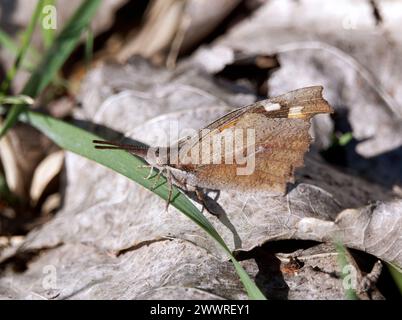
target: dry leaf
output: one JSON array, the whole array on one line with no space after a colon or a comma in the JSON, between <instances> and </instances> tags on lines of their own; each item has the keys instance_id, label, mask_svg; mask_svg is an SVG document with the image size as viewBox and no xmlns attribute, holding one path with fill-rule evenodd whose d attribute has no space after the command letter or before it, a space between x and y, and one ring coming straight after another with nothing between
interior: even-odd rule
<instances>
[{"instance_id":1,"label":"dry leaf","mask_svg":"<svg viewBox=\"0 0 402 320\"><path fill-rule=\"evenodd\" d=\"M9 184L10 190L19 196L20 200L25 201L29 201L29 191L34 171L41 159L46 156L46 153L54 147L49 139L30 126L23 124L19 124L10 130L4 140L0 142L2 147L0 151L2 161L4 170L5 170L7 182Z\"/></svg>"},{"instance_id":2,"label":"dry leaf","mask_svg":"<svg viewBox=\"0 0 402 320\"><path fill-rule=\"evenodd\" d=\"M51 181L61 172L64 162L64 151L58 151L48 155L45 159L42 160L36 168L34 172L30 189L30 198L34 205L35 205Z\"/></svg>"},{"instance_id":3,"label":"dry leaf","mask_svg":"<svg viewBox=\"0 0 402 320\"><path fill-rule=\"evenodd\" d=\"M170 65L174 64L178 54L188 49L212 32L217 26L240 2L239 0L220 0L209 2L198 0L154 0L151 4L143 25L139 33L133 36L117 55L120 62L126 61L131 57L136 54L149 58L158 58L160 54L163 61L167 58Z\"/></svg>"},{"instance_id":4,"label":"dry leaf","mask_svg":"<svg viewBox=\"0 0 402 320\"><path fill-rule=\"evenodd\" d=\"M16 155L10 141L10 137L7 136L0 140L0 156L6 179L8 187L12 193L16 195L21 198L25 198L26 194L25 185L23 175L21 171L18 166Z\"/></svg>"}]
</instances>

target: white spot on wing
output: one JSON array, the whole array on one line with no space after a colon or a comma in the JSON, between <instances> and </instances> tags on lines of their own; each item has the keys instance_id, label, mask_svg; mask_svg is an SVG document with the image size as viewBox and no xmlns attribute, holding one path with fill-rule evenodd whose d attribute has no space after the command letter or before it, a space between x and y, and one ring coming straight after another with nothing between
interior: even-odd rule
<instances>
[{"instance_id":1,"label":"white spot on wing","mask_svg":"<svg viewBox=\"0 0 402 320\"><path fill-rule=\"evenodd\" d=\"M300 106L295 106L297 107L291 107L289 110L289 116L294 115L299 115L301 114L304 107Z\"/></svg>"},{"instance_id":2,"label":"white spot on wing","mask_svg":"<svg viewBox=\"0 0 402 320\"><path fill-rule=\"evenodd\" d=\"M267 112L279 110L281 109L281 105L278 103L269 103L265 105L264 108Z\"/></svg>"}]
</instances>

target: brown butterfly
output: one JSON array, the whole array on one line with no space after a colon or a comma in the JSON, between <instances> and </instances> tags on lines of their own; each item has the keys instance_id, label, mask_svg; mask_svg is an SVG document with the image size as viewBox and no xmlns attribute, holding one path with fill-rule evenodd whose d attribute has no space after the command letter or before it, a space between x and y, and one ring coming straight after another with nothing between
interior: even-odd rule
<instances>
[{"instance_id":1,"label":"brown butterfly","mask_svg":"<svg viewBox=\"0 0 402 320\"><path fill-rule=\"evenodd\" d=\"M199 200L205 205L203 189L220 190L238 190L250 192L263 191L272 194L285 194L287 182L294 182L294 169L303 165L304 154L308 149L312 139L309 134L310 120L316 114L334 112L322 95L323 88L319 86L313 86L299 89L270 99L264 100L236 109L213 122L192 137L182 139L170 147L146 147L106 141L94 141L96 149L121 149L141 157L153 168L158 168L159 172L165 175L170 185L174 184L183 190L189 192L195 192ZM172 193L170 192L168 204Z\"/></svg>"}]
</instances>

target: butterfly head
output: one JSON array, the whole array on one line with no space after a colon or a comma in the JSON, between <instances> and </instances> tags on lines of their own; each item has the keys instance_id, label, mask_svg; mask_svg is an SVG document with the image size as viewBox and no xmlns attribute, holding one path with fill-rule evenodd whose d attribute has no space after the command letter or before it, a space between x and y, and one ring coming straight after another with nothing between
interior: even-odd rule
<instances>
[{"instance_id":1,"label":"butterfly head","mask_svg":"<svg viewBox=\"0 0 402 320\"><path fill-rule=\"evenodd\" d=\"M163 166L168 164L169 162L169 149L164 147L149 147L146 154L144 158L147 163L154 166Z\"/></svg>"}]
</instances>

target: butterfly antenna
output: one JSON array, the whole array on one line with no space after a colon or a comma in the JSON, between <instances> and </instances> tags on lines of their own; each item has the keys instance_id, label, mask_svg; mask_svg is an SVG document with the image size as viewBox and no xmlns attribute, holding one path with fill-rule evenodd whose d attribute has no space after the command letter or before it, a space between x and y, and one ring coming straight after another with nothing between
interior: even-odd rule
<instances>
[{"instance_id":1,"label":"butterfly antenna","mask_svg":"<svg viewBox=\"0 0 402 320\"><path fill-rule=\"evenodd\" d=\"M145 155L147 151L149 148L145 146L132 145L109 141L97 140L92 140L95 145L95 149L106 150L125 150L141 156Z\"/></svg>"}]
</instances>

